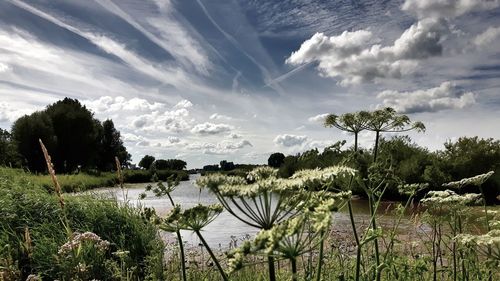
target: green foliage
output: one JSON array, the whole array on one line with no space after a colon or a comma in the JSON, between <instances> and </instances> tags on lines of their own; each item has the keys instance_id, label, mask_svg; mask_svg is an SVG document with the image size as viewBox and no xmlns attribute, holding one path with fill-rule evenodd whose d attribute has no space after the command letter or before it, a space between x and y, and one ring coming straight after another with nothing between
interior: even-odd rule
<instances>
[{"instance_id":1,"label":"green foliage","mask_svg":"<svg viewBox=\"0 0 500 281\"><path fill-rule=\"evenodd\" d=\"M151 169L156 170L178 170L178 171L186 169L187 164L185 161L177 159L170 159L166 160L162 159L158 159L153 162Z\"/></svg>"},{"instance_id":2,"label":"green foliage","mask_svg":"<svg viewBox=\"0 0 500 281\"><path fill-rule=\"evenodd\" d=\"M145 155L140 161L138 164L138 166L143 168L147 170L148 170L152 167L151 166L155 160L155 156Z\"/></svg>"},{"instance_id":3,"label":"green foliage","mask_svg":"<svg viewBox=\"0 0 500 281\"><path fill-rule=\"evenodd\" d=\"M233 162L229 162L225 160L222 160L220 163L220 170L223 171L230 171L235 169L235 166Z\"/></svg>"},{"instance_id":4,"label":"green foliage","mask_svg":"<svg viewBox=\"0 0 500 281\"><path fill-rule=\"evenodd\" d=\"M12 136L22 160L22 164L26 166L33 171L42 172L46 170L45 162L39 146L38 139L42 140L52 156L52 160L58 172L67 173L72 172L80 168L92 168L96 167L106 170L114 169L114 157L117 156L124 165L130 160L130 156L127 152L120 138L120 133L115 129L112 120L107 120L102 123L93 117L93 113L75 99L66 98L48 106L45 110L24 116L15 121L12 127Z\"/></svg>"},{"instance_id":5,"label":"green foliage","mask_svg":"<svg viewBox=\"0 0 500 281\"><path fill-rule=\"evenodd\" d=\"M189 175L187 171L171 170L125 170L123 174L124 182L129 183L140 183L151 182L155 173L158 180L165 181L172 177L173 175L176 179L180 181L184 181L189 179Z\"/></svg>"},{"instance_id":6,"label":"green foliage","mask_svg":"<svg viewBox=\"0 0 500 281\"><path fill-rule=\"evenodd\" d=\"M4 166L19 167L20 163L19 155L17 153L16 147L9 132L0 128L0 166Z\"/></svg>"},{"instance_id":7,"label":"green foliage","mask_svg":"<svg viewBox=\"0 0 500 281\"><path fill-rule=\"evenodd\" d=\"M100 153L98 165L98 168L102 170L108 171L112 170L116 168L115 158L117 156L122 166L128 166L131 159L131 155L127 151L121 139L121 135L119 131L117 131L112 120L108 119L102 123L102 134L98 138L100 141L99 149Z\"/></svg>"},{"instance_id":8,"label":"green foliage","mask_svg":"<svg viewBox=\"0 0 500 281\"><path fill-rule=\"evenodd\" d=\"M275 168L280 168L280 166L284 163L285 155L282 153L277 152L270 155L268 159L268 166Z\"/></svg>"},{"instance_id":9,"label":"green foliage","mask_svg":"<svg viewBox=\"0 0 500 281\"><path fill-rule=\"evenodd\" d=\"M45 280L61 279L68 275L67 260L58 254L60 247L68 241L68 234L61 220L62 214L56 197L48 192L41 186L31 181L30 177L21 176L17 173L2 171L0 175L0 242L2 248L0 255L0 269L9 266L9 273L18 274L20 280L25 280L29 274L37 274ZM97 276L91 277L103 280L112 280L114 273L110 264L122 262L113 252L119 251L129 251L128 268L135 268L134 275L139 279L163 280L163 243L157 233L156 227L144 219L140 211L131 207L120 205L116 202L108 199L98 199L87 196L66 196L66 215L72 231L83 233L88 231L96 234L102 239L110 242L109 249L102 253L100 257L94 255L90 249L84 250L79 257L85 260L85 264L89 265L102 259L106 260L104 269L94 272ZM89 255L97 259L90 259Z\"/></svg>"}]
</instances>

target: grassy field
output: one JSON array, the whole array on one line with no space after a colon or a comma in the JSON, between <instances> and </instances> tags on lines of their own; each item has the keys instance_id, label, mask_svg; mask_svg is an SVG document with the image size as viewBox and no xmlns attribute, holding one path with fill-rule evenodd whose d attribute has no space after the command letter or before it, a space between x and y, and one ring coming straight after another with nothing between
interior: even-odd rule
<instances>
[{"instance_id":1,"label":"grassy field","mask_svg":"<svg viewBox=\"0 0 500 281\"><path fill-rule=\"evenodd\" d=\"M102 187L110 187L115 186L118 182L116 173L106 172L101 172L97 175L91 175L84 173L65 175L58 175L57 177L63 192L79 192ZM16 169L0 167L0 175L13 178L18 177L23 177L33 184L44 187L47 191L53 189L53 185L51 177L47 175L27 173L20 169ZM153 175L153 173L149 171L137 170L124 170L124 183L134 183L151 182ZM172 176L177 177L181 180L188 180L190 175L185 171L172 171L162 170L156 172L158 179L163 181Z\"/></svg>"}]
</instances>

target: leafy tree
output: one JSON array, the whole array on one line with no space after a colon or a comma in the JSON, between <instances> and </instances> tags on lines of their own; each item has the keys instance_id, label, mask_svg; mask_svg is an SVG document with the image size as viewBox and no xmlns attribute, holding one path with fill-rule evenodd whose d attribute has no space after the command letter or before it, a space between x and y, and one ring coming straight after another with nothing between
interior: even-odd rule
<instances>
[{"instance_id":1,"label":"leafy tree","mask_svg":"<svg viewBox=\"0 0 500 281\"><path fill-rule=\"evenodd\" d=\"M31 170L40 172L46 170L46 164L38 140L41 139L49 151L54 151L56 144L56 139L50 117L43 112L36 112L32 114L24 116L15 121L12 127L12 137L15 143L23 165L25 165Z\"/></svg>"},{"instance_id":2,"label":"leafy tree","mask_svg":"<svg viewBox=\"0 0 500 281\"><path fill-rule=\"evenodd\" d=\"M75 99L66 98L49 106L44 110L22 117L15 122L12 128L12 137L23 164L32 170L40 172L46 169L39 145L38 138L42 139L52 156L52 160L58 172L73 172L77 167L88 168L96 168L109 170L114 168L114 157L117 156L122 163L127 164L131 156L127 152L120 137L120 133L116 130L112 121L108 120L102 123L93 117L93 113Z\"/></svg>"},{"instance_id":3,"label":"leafy tree","mask_svg":"<svg viewBox=\"0 0 500 281\"><path fill-rule=\"evenodd\" d=\"M14 166L14 167L18 166L18 157L15 145L9 132L0 128L0 167L1 165L8 166Z\"/></svg>"},{"instance_id":4,"label":"leafy tree","mask_svg":"<svg viewBox=\"0 0 500 281\"><path fill-rule=\"evenodd\" d=\"M234 169L235 167L234 163L232 162L227 162L226 160L222 160L220 163L220 169L223 171L230 171Z\"/></svg>"},{"instance_id":5,"label":"leafy tree","mask_svg":"<svg viewBox=\"0 0 500 281\"><path fill-rule=\"evenodd\" d=\"M145 155L140 161L138 165L143 168L146 169L150 169L152 165L155 160L155 156Z\"/></svg>"},{"instance_id":6,"label":"leafy tree","mask_svg":"<svg viewBox=\"0 0 500 281\"><path fill-rule=\"evenodd\" d=\"M448 141L445 145L445 150L439 155L441 159L441 169L447 173L452 180L457 180L494 170L495 174L483 185L487 199L491 204L499 192L500 182L500 141L492 139L481 139L477 137L461 137L455 142Z\"/></svg>"},{"instance_id":7,"label":"leafy tree","mask_svg":"<svg viewBox=\"0 0 500 281\"><path fill-rule=\"evenodd\" d=\"M213 172L214 171L219 171L219 165L217 164L213 164L215 165L207 165L203 166L203 170L207 172L209 171Z\"/></svg>"},{"instance_id":8,"label":"leafy tree","mask_svg":"<svg viewBox=\"0 0 500 281\"><path fill-rule=\"evenodd\" d=\"M270 155L268 159L268 164L269 166L274 168L278 168L284 163L285 155L282 153L277 152Z\"/></svg>"},{"instance_id":9,"label":"leafy tree","mask_svg":"<svg viewBox=\"0 0 500 281\"><path fill-rule=\"evenodd\" d=\"M152 169L153 168L157 170L183 170L186 168L187 164L185 161L177 159L170 159L166 160L162 159L156 159L152 165Z\"/></svg>"},{"instance_id":10,"label":"leafy tree","mask_svg":"<svg viewBox=\"0 0 500 281\"><path fill-rule=\"evenodd\" d=\"M52 121L53 131L58 143L53 153L53 161L57 169L64 172L70 172L74 170L79 166L90 166L99 160L99 144L98 135L99 131L92 113L76 99L66 98L48 106L45 112Z\"/></svg>"},{"instance_id":11,"label":"leafy tree","mask_svg":"<svg viewBox=\"0 0 500 281\"><path fill-rule=\"evenodd\" d=\"M119 159L121 164L126 166L130 163L131 155L127 151L123 144L121 137L120 132L115 129L113 121L108 119L102 123L102 136L100 136L100 145L101 151L99 165L100 169L109 170L114 169L115 165L115 156Z\"/></svg>"}]
</instances>

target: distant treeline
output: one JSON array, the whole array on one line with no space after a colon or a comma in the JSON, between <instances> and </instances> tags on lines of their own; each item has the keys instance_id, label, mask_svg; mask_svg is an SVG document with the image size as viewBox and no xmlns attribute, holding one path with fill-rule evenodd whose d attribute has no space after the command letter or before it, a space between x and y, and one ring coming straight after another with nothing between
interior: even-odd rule
<instances>
[{"instance_id":1,"label":"distant treeline","mask_svg":"<svg viewBox=\"0 0 500 281\"><path fill-rule=\"evenodd\" d=\"M75 99L66 98L48 106L43 110L22 117L15 121L10 132L0 129L0 165L15 167L25 167L34 172L41 172L46 171L46 164L40 148L39 139L43 141L50 153L56 170L61 173L69 173L81 170L90 170L109 171L115 168L115 155L124 166L128 164L131 158L124 145L119 131L117 131L112 120L106 120L102 122L96 119L91 111Z\"/></svg>"},{"instance_id":2,"label":"distant treeline","mask_svg":"<svg viewBox=\"0 0 500 281\"><path fill-rule=\"evenodd\" d=\"M462 137L455 141L449 141L444 144L445 149L432 152L414 143L409 136L399 136L387 139L381 138L378 155L380 165L390 168L397 179L393 185L388 187L387 197L397 199L401 196L398 192L396 184L403 183L429 183L429 189L436 190L443 190L442 184L451 181L473 176L491 171L496 172L484 185L490 203L495 201L500 189L500 141L492 139L481 139L477 137ZM321 153L317 148L299 154L286 156L281 153L274 153L269 157L268 165L279 168L279 176L284 177L289 177L295 172L302 169L321 168L341 164L346 164L356 167L362 174L367 177L373 155L372 149L360 149L356 157L352 157L353 153L353 147L346 148L344 141L325 148ZM471 188L467 188L462 192L480 192ZM364 193L360 190L356 190L359 195Z\"/></svg>"},{"instance_id":3,"label":"distant treeline","mask_svg":"<svg viewBox=\"0 0 500 281\"><path fill-rule=\"evenodd\" d=\"M261 165L247 164L234 164L233 162L229 162L226 160L222 160L219 164L215 164L207 165L203 166L203 167L200 172L203 175L213 172L219 172L228 175L236 175L245 176L247 172L248 172L257 167Z\"/></svg>"}]
</instances>

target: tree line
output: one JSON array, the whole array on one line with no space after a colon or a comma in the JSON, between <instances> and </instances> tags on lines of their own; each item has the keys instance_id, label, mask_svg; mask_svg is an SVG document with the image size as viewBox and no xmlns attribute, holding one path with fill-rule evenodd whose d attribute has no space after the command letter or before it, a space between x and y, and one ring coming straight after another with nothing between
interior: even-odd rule
<instances>
[{"instance_id":1,"label":"tree line","mask_svg":"<svg viewBox=\"0 0 500 281\"><path fill-rule=\"evenodd\" d=\"M357 126L361 122L370 122L370 116L355 113L339 116L329 116L325 123L326 127L342 128L354 135L355 141L353 146L346 148L346 141L340 141L326 148L321 153L317 148L299 154L286 156L279 152L271 154L268 160L268 165L279 169L279 176L285 178L289 177L299 170L305 169L322 168L341 164L355 167L366 179L375 169L383 169L389 172L393 179L386 192L385 197L399 199L403 196L398 192L398 186L405 183L428 183L431 190L444 190L443 183L454 181L493 171L494 175L484 184L486 196L489 203L498 202L497 196L500 192L500 141L490 138L484 139L477 137L462 137L455 141L446 141L442 150L432 151L413 142L409 136L385 137L377 133L374 147L370 148L357 147L357 134L362 130L362 126ZM386 121L395 125L393 118L404 117L403 124L394 130L403 131L416 125L420 128L426 128L420 123L410 123L405 115L397 115L393 111ZM466 187L461 192L480 192L472 187ZM363 196L363 190L359 189L353 191ZM384 118L375 116L377 122ZM423 194L429 190L422 190Z\"/></svg>"},{"instance_id":2,"label":"tree line","mask_svg":"<svg viewBox=\"0 0 500 281\"><path fill-rule=\"evenodd\" d=\"M63 173L69 173L81 169L107 171L115 168L115 155L123 165L127 165L131 158L124 145L119 131L115 127L113 121L109 119L102 122L95 118L93 113L76 99L66 98L47 106L44 110L20 117L12 126L11 132L0 129L0 165L16 167L25 167L34 172L42 172L46 170L46 164L38 140L42 140L52 155L52 161L57 171Z\"/></svg>"}]
</instances>

